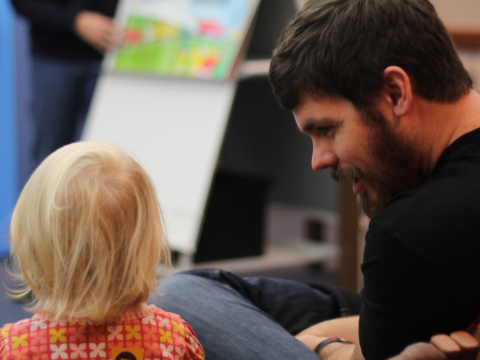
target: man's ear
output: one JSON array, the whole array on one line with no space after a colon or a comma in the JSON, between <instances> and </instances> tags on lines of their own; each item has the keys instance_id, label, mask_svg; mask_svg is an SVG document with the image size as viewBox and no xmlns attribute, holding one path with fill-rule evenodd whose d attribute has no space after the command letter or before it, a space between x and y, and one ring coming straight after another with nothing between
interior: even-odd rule
<instances>
[{"instance_id":1,"label":"man's ear","mask_svg":"<svg viewBox=\"0 0 480 360\"><path fill-rule=\"evenodd\" d=\"M409 76L407 74L404 70L396 66L389 66L384 71L384 80L385 78L384 93L386 99L396 117L402 117L409 113L412 103L412 90Z\"/></svg>"}]
</instances>

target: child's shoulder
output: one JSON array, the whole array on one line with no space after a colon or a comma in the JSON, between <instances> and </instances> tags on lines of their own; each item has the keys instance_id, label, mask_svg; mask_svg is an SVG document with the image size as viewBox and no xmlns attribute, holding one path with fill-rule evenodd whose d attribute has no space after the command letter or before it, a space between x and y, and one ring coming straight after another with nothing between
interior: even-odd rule
<instances>
[{"instance_id":1,"label":"child's shoulder","mask_svg":"<svg viewBox=\"0 0 480 360\"><path fill-rule=\"evenodd\" d=\"M149 305L141 311L136 312L132 312L124 314L120 320L115 325L129 325L142 324L146 325L164 327L166 324L185 323L182 318L178 315L174 313L168 312L164 310L153 305Z\"/></svg>"},{"instance_id":2,"label":"child's shoulder","mask_svg":"<svg viewBox=\"0 0 480 360\"><path fill-rule=\"evenodd\" d=\"M154 310L152 315L155 317L160 335L159 339L161 348L168 352L170 348L175 350L176 357L180 359L204 360L204 355L203 348L199 342L194 331L187 322L182 319L180 315L157 308L151 305Z\"/></svg>"},{"instance_id":3,"label":"child's shoulder","mask_svg":"<svg viewBox=\"0 0 480 360\"><path fill-rule=\"evenodd\" d=\"M160 308L156 307L154 313L157 318L160 317L167 319L179 321L183 321L180 315L174 313L168 312Z\"/></svg>"},{"instance_id":4,"label":"child's shoulder","mask_svg":"<svg viewBox=\"0 0 480 360\"><path fill-rule=\"evenodd\" d=\"M170 327L174 327L175 331L178 329L183 329L194 335L193 329L188 325L186 321L181 318L181 316L175 313L168 312L160 308L156 308L153 314L157 320L158 326L162 328L166 327L170 329Z\"/></svg>"},{"instance_id":5,"label":"child's shoulder","mask_svg":"<svg viewBox=\"0 0 480 360\"><path fill-rule=\"evenodd\" d=\"M8 323L3 326L0 330L0 356L5 352L6 346L9 342L16 342L20 344L24 343L29 333L36 330L38 328L45 328L48 326L40 321L35 317L24 319L19 321L15 323Z\"/></svg>"},{"instance_id":6,"label":"child's shoulder","mask_svg":"<svg viewBox=\"0 0 480 360\"><path fill-rule=\"evenodd\" d=\"M35 316L34 317L26 319L21 320L14 323L8 323L3 326L0 330L0 338L4 339L8 338L12 335L22 334L34 329L32 328L37 327L46 328L47 326L44 321L39 319Z\"/></svg>"},{"instance_id":7,"label":"child's shoulder","mask_svg":"<svg viewBox=\"0 0 480 360\"><path fill-rule=\"evenodd\" d=\"M187 325L188 326L186 322L182 319L180 315L166 311L153 305L149 305L148 312L140 319L143 324L148 324L155 325L161 328L165 328L169 329L173 326L177 326L181 325L183 326Z\"/></svg>"}]
</instances>

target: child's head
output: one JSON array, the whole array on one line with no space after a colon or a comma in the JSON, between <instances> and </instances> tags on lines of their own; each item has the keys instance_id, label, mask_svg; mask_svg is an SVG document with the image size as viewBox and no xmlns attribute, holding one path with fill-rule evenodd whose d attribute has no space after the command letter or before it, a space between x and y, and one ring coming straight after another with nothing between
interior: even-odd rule
<instances>
[{"instance_id":1,"label":"child's head","mask_svg":"<svg viewBox=\"0 0 480 360\"><path fill-rule=\"evenodd\" d=\"M110 143L88 142L79 142L61 148L45 159L32 175L21 194L14 211L10 230L15 259L21 271L21 277L32 290L37 301L30 310L59 317L64 316L86 318L94 322L103 322L113 320L127 310L143 302L157 284L155 270L158 263L170 263L170 255L162 225L157 199L151 182L142 168L119 147Z\"/></svg>"}]
</instances>

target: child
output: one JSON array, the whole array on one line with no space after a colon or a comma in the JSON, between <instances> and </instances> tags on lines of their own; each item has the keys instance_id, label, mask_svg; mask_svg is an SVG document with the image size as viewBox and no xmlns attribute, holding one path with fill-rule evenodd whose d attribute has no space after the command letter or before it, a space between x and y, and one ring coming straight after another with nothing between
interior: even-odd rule
<instances>
[{"instance_id":1,"label":"child","mask_svg":"<svg viewBox=\"0 0 480 360\"><path fill-rule=\"evenodd\" d=\"M23 189L14 211L10 229L15 261L21 272L18 276L26 286L20 297L31 290L35 300L30 310L35 314L32 318L3 326L0 333L0 359L42 360L53 359L105 359L120 360L173 359L204 359L203 349L191 328L179 316L146 304L149 294L158 284L155 272L158 263L170 265L170 253L166 241L154 188L144 170L119 147L109 143L79 142L59 149L42 162Z\"/></svg>"}]
</instances>

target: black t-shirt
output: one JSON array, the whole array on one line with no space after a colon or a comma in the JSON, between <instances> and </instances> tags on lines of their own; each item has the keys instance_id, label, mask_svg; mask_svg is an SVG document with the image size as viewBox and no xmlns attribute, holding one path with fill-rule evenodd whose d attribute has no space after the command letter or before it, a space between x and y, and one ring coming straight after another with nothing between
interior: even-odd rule
<instances>
[{"instance_id":1,"label":"black t-shirt","mask_svg":"<svg viewBox=\"0 0 480 360\"><path fill-rule=\"evenodd\" d=\"M371 221L367 234L362 270L364 277L359 335L363 354L367 360L382 360L399 353L406 346L414 342L427 341L432 335L466 329L480 313L480 128L459 138L447 148L441 156L431 176L418 189L402 193L393 198L383 211Z\"/></svg>"},{"instance_id":2,"label":"black t-shirt","mask_svg":"<svg viewBox=\"0 0 480 360\"><path fill-rule=\"evenodd\" d=\"M56 59L67 60L99 60L103 57L98 51L78 37L74 31L74 21L77 14L83 10L95 11L109 17L113 17L118 0L11 0L17 12L24 16L30 21L31 26L32 54Z\"/></svg>"}]
</instances>

